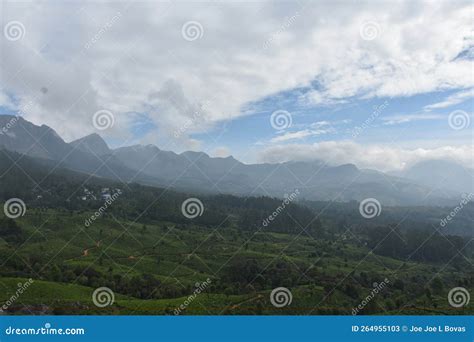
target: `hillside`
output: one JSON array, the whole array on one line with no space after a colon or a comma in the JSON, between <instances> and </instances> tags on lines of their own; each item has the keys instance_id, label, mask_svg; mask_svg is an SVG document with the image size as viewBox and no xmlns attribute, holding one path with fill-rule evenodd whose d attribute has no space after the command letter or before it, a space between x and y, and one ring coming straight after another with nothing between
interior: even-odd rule
<instances>
[{"instance_id":1,"label":"hillside","mask_svg":"<svg viewBox=\"0 0 474 342\"><path fill-rule=\"evenodd\" d=\"M361 218L357 203L301 202L288 203L272 221L267 220L283 202L279 199L264 197L242 198L225 195L199 197L203 204L202 215L192 219L183 216L181 204L192 195L136 184L123 184L62 169L53 168L48 162L3 151L1 155L0 198L22 197L26 206L25 215L14 220L0 215L0 285L4 290L1 300L6 301L16 290L15 284L31 277L34 281L26 295L9 307L7 313L92 314L170 314L195 290L195 285L209 279L211 283L200 297L179 314L351 314L352 308L371 292L374 284L388 279L391 285L361 313L380 313L457 314L472 313L472 304L461 311L452 309L446 302L446 293L452 287L461 285L473 289L472 262L474 254L472 239L449 235L450 230L462 229L464 220L453 221L441 236L429 223L435 213L444 214L441 209L411 208L410 220L397 227L407 212L398 208L383 207L383 214L373 222ZM269 291L278 286L290 287L295 303L280 310L269 303ZM99 308L91 302L91 292L105 286L113 290L117 302L106 308ZM104 204L103 189L119 189L120 194L97 219L90 220Z\"/></svg>"},{"instance_id":2,"label":"hillside","mask_svg":"<svg viewBox=\"0 0 474 342\"><path fill-rule=\"evenodd\" d=\"M245 231L234 225L209 228L193 224L178 225L165 221L143 224L120 220L109 214L85 229L82 221L91 213L73 214L67 211L32 209L21 219L15 221L22 237L15 241L2 234L0 253L2 261L0 284L4 290L1 300L9 298L17 288L17 283L31 277L34 281L19 301L9 308L10 313L95 314L171 314L194 290L195 284L210 279L212 284L182 314L299 314L303 313L324 314L350 314L353 307L372 290L373 284L389 279L390 285L363 313L442 314L454 314L473 313L472 305L461 311L454 310L446 302L446 290L459 284L472 288L472 273L462 259L457 258L433 276L437 263L423 263L413 260L404 261L376 254L367 254L369 248L350 234L336 234L327 238L319 238L305 234L288 234ZM289 307L278 309L269 304L269 291L276 286L285 286L291 289L295 302ZM115 292L116 302L107 308L98 308L91 302L92 290L105 285Z\"/></svg>"}]
</instances>

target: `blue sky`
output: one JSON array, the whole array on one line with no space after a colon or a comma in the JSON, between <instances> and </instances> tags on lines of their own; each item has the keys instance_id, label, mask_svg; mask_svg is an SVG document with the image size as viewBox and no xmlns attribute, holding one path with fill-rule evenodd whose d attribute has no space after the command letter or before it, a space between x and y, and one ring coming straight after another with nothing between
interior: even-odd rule
<instances>
[{"instance_id":1,"label":"blue sky","mask_svg":"<svg viewBox=\"0 0 474 342\"><path fill-rule=\"evenodd\" d=\"M245 159L251 157L248 151L263 146L272 144L272 140L292 133L307 132L301 137L296 136L283 142L287 143L310 144L326 141L341 141L350 140L365 144L382 144L409 148L415 146L434 147L447 144L459 145L472 143L472 130L466 129L458 131L451 128L448 121L450 112L461 111L467 113L472 121L473 101L467 97L465 101L443 108L428 108L433 104L441 102L459 92L455 90L433 92L406 97L384 97L368 99L352 98L344 99L345 103L323 106L311 106L300 103L301 90L285 92L276 96L270 96L257 103L249 105L253 114L217 125L211 132L196 135L197 139L202 140L210 153L216 144L215 138L219 137L218 143L227 146L237 158ZM292 125L284 130L275 130L270 121L271 113L281 109L288 111L292 118Z\"/></svg>"}]
</instances>

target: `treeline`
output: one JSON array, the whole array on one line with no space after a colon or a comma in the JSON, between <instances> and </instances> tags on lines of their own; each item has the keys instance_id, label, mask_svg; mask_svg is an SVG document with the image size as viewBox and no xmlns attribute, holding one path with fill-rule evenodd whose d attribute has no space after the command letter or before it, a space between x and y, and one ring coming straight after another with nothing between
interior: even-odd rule
<instances>
[{"instance_id":1,"label":"treeline","mask_svg":"<svg viewBox=\"0 0 474 342\"><path fill-rule=\"evenodd\" d=\"M388 226L381 226L367 230L368 245L375 253L386 256L403 260L408 259L414 261L435 263L446 262L450 262L454 265L469 265L464 256L472 258L473 249L474 245L471 240L458 236L442 235L436 231L422 230L413 228L404 231L395 226Z\"/></svg>"},{"instance_id":2,"label":"treeline","mask_svg":"<svg viewBox=\"0 0 474 342\"><path fill-rule=\"evenodd\" d=\"M468 202L461 205L461 197L458 202L454 202L452 206L437 207L435 206L419 206L395 207L387 206L381 203L381 211L379 215L369 220L363 217L359 211L359 202L356 201L344 202L302 201L297 204L311 208L314 212L319 213L322 220L330 220L337 223L341 230L347 229L350 226L376 227L396 223L398 228L402 231L413 229L432 230L436 229L446 234L474 237L473 221L474 213L474 202ZM449 221L444 224L441 223L450 215Z\"/></svg>"},{"instance_id":3,"label":"treeline","mask_svg":"<svg viewBox=\"0 0 474 342\"><path fill-rule=\"evenodd\" d=\"M179 224L194 224L212 227L218 226L223 227L234 225L242 229L252 231L260 229L285 233L300 232L302 227L308 232L317 232L321 224L310 209L291 203L283 203L283 200L265 197L253 198L243 198L227 195L210 196L180 193L170 190L132 183L120 183L63 169L56 169L48 162L0 149L0 201L15 197L23 200L29 207L63 209L82 214L89 211L95 211L105 204L100 195L102 188L120 188L121 193L107 209L107 213L122 219L148 223L156 221L167 221ZM198 197L203 204L201 214L191 220L182 214L182 203L189 197ZM96 195L96 199L90 198L83 200L85 188Z\"/></svg>"}]
</instances>

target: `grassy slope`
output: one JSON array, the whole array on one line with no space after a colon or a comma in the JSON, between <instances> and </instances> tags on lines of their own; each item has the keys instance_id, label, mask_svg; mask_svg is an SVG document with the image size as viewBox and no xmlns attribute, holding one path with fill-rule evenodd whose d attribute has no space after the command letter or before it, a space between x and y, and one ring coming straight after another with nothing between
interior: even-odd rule
<instances>
[{"instance_id":1,"label":"grassy slope","mask_svg":"<svg viewBox=\"0 0 474 342\"><path fill-rule=\"evenodd\" d=\"M84 220L90 213L72 216L64 212L52 211L42 212L40 219L36 210L29 210L26 216L18 220L27 238L26 242L13 248L0 239L0 261L15 257L35 272L39 272L31 262L32 256L52 264L58 262L66 264L87 266L97 271L131 277L144 274L153 274L165 284L179 284L183 286L191 286L208 278L216 280L221 270L231 263L234 255L253 257L264 266L279 258L291 263L301 271L302 277L309 271L317 273L322 282L292 287L293 303L284 309L275 309L269 302L269 290L262 290L242 295L226 295L206 292L200 295L188 306L187 314L253 314L257 313L276 314L332 313L331 308L347 308L347 315L359 301L352 299L340 290L336 290L326 297L322 283L344 286L346 277L350 279L349 273L355 269L377 274L382 278L387 277L393 282L396 278L407 279L415 276L430 279L435 271L431 265L398 261L394 259L368 254L366 248L342 241L334 243L314 239L304 234L299 236L275 233L259 233L253 237L247 248L241 248L251 235L231 228L226 228L218 231L190 225L183 229L168 229L174 225L165 222L149 225L144 230L142 225L119 221L112 217L99 219L87 229L82 228ZM116 294L116 304L104 309L96 308L92 303L91 298L94 287L50 282L36 280L13 305L32 305L45 304L56 309L55 313L172 314L174 309L184 302L186 298L142 300ZM402 313L435 314L450 313L461 314L473 311L473 303L467 309L454 311L447 304L445 293L432 294L438 308L425 310L426 298L407 299L410 289L393 293L410 304ZM0 303L6 301L17 290L17 283L26 281L4 273L0 280ZM458 271L447 266L440 275L444 280L453 277ZM382 300L380 313L391 313ZM362 295L368 294L372 288L362 286ZM393 270L398 270L395 276L391 274ZM314 256L315 251L321 256Z\"/></svg>"}]
</instances>

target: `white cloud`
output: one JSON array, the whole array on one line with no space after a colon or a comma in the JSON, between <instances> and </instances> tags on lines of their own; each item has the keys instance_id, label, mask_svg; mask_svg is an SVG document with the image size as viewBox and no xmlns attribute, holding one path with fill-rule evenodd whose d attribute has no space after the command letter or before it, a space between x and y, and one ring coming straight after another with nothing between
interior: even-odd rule
<instances>
[{"instance_id":1,"label":"white cloud","mask_svg":"<svg viewBox=\"0 0 474 342\"><path fill-rule=\"evenodd\" d=\"M225 146L221 146L217 148L210 154L214 157L218 157L223 158L227 157L231 155L231 152L229 148Z\"/></svg>"},{"instance_id":2,"label":"white cloud","mask_svg":"<svg viewBox=\"0 0 474 342\"><path fill-rule=\"evenodd\" d=\"M324 120L326 121L318 121L311 124L311 127L314 128L318 128L325 127L331 125L331 122Z\"/></svg>"},{"instance_id":3,"label":"white cloud","mask_svg":"<svg viewBox=\"0 0 474 342\"><path fill-rule=\"evenodd\" d=\"M449 96L444 100L424 107L425 111L430 111L434 109L437 109L449 107L463 102L473 98L474 96L474 88L471 88L471 89L463 91L457 92Z\"/></svg>"},{"instance_id":4,"label":"white cloud","mask_svg":"<svg viewBox=\"0 0 474 342\"><path fill-rule=\"evenodd\" d=\"M309 125L309 129L304 129L297 131L289 132L287 131L279 132L277 136L269 140L269 143L280 143L292 140L298 140L303 139L307 137L315 136L332 133L336 133L337 131L336 127L340 125L346 124L351 122L351 120L346 119L344 120L326 121L328 120L314 122Z\"/></svg>"},{"instance_id":5,"label":"white cloud","mask_svg":"<svg viewBox=\"0 0 474 342\"><path fill-rule=\"evenodd\" d=\"M273 163L294 160L322 160L327 162L332 165L338 165L348 163L352 163L356 165L360 168L369 168L384 171L399 170L412 165L419 161L433 159L453 159L461 163L467 167L474 167L472 156L474 152L473 146L447 146L429 149L418 148L416 149L405 149L388 146L368 145L362 145L347 141L328 141L312 144L295 144L281 145L269 147L261 151L259 155L259 161Z\"/></svg>"},{"instance_id":6,"label":"white cloud","mask_svg":"<svg viewBox=\"0 0 474 342\"><path fill-rule=\"evenodd\" d=\"M384 120L384 125L393 125L412 122L412 121L433 120L438 120L443 118L443 116L442 115L434 114L411 114L407 115L397 115L385 117L382 118L383 122Z\"/></svg>"},{"instance_id":7,"label":"white cloud","mask_svg":"<svg viewBox=\"0 0 474 342\"><path fill-rule=\"evenodd\" d=\"M348 101L344 99L340 98L335 98L331 96L330 92L326 91L311 91L310 93L306 94L300 98L300 101L306 102L305 101L311 105L320 106L331 106L339 104L347 103Z\"/></svg>"},{"instance_id":8,"label":"white cloud","mask_svg":"<svg viewBox=\"0 0 474 342\"><path fill-rule=\"evenodd\" d=\"M15 106L11 100L9 96L0 90L0 106L10 109L16 108L15 107Z\"/></svg>"},{"instance_id":9,"label":"white cloud","mask_svg":"<svg viewBox=\"0 0 474 342\"><path fill-rule=\"evenodd\" d=\"M318 129L329 126L330 127L326 129L328 130L335 131L335 126L344 125L349 123L353 121L349 119L343 119L345 120L341 120L327 121L328 120L313 122L315 123L310 124L310 127L314 129Z\"/></svg>"},{"instance_id":10,"label":"white cloud","mask_svg":"<svg viewBox=\"0 0 474 342\"><path fill-rule=\"evenodd\" d=\"M241 112L242 106L272 94L297 87L309 86L317 79L321 87L307 95L304 101L314 104L335 104L354 96L404 96L437 90L473 87L472 60L454 58L467 48L472 23L470 2L420 2L416 1L351 3L345 2L307 2L303 4L283 2L230 3L218 2L70 2L8 2L3 4L2 27L10 20L18 20L24 24L26 31L23 39L15 42L1 39L2 61L0 79L4 93L12 94L21 106L32 101L36 110L26 113L26 118L38 124L48 124L69 140L94 132L91 119L95 111L106 108L115 114L115 129L102 132L128 138L136 116L129 114L147 112L156 129L142 139L172 148L198 144L190 135L211 129L216 123L234 119L249 112ZM369 41L360 38L360 25L368 20L375 20L382 29L377 39ZM183 39L181 29L187 21L198 21L203 27L202 37L194 41ZM186 130L175 142L170 135L184 126ZM203 110L197 121L192 115L199 107ZM268 39L278 34L278 44L268 43ZM46 87L47 93L39 91Z\"/></svg>"},{"instance_id":11,"label":"white cloud","mask_svg":"<svg viewBox=\"0 0 474 342\"><path fill-rule=\"evenodd\" d=\"M293 132L286 132L271 139L270 142L273 143L283 142L285 141L301 139L311 136L312 136L329 133L332 130L326 130L322 129L318 130L314 130L304 129L306 130L302 130Z\"/></svg>"}]
</instances>

